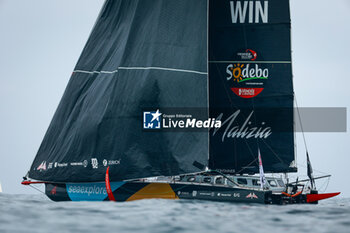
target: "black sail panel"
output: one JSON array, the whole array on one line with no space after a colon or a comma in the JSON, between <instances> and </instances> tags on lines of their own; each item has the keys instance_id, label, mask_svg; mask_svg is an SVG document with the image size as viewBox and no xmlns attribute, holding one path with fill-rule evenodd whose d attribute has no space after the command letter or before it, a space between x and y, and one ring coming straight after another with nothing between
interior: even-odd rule
<instances>
[{"instance_id":1,"label":"black sail panel","mask_svg":"<svg viewBox=\"0 0 350 233\"><path fill-rule=\"evenodd\" d=\"M208 157L208 137L206 132L171 132L145 131L142 127L143 109L169 107L207 107L207 2L202 0L186 1L188 0L172 1L154 0L150 1L134 0L108 0L105 4L79 60L30 170L29 177L34 179L58 182L80 182L103 181L107 166L110 166L110 178L114 181L162 175L172 175L200 171L191 164L195 161L205 164Z\"/></svg>"},{"instance_id":2,"label":"black sail panel","mask_svg":"<svg viewBox=\"0 0 350 233\"><path fill-rule=\"evenodd\" d=\"M209 97L210 117L219 117L224 125L218 130L212 130L210 134L209 153L210 153L209 168L231 173L258 173L258 150L260 148L265 172L291 172L296 171L294 160L293 105L293 89L291 63L290 18L289 0L254 0L250 1L236 0L209 0Z\"/></svg>"}]
</instances>

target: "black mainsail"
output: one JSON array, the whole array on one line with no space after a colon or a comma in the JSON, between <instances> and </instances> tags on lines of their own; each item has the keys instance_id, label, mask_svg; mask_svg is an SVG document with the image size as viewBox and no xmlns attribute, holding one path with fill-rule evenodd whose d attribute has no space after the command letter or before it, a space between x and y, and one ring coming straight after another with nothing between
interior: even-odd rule
<instances>
[{"instance_id":1,"label":"black mainsail","mask_svg":"<svg viewBox=\"0 0 350 233\"><path fill-rule=\"evenodd\" d=\"M207 103L207 3L203 0L190 1L186 0L171 1L155 0L150 1L134 0L107 0L77 64L60 103L29 172L29 178L52 182L89 182L104 181L107 166L111 166L110 179L114 181L162 175L166 176L201 171L192 165L195 160L206 165L208 156L208 135L204 132L143 132L142 127L142 108L182 107L189 108L198 107L205 108Z\"/></svg>"},{"instance_id":2,"label":"black mainsail","mask_svg":"<svg viewBox=\"0 0 350 233\"><path fill-rule=\"evenodd\" d=\"M209 168L218 170L228 173L259 173L257 157L259 148L263 158L265 172L296 172L295 166L293 122L293 89L291 65L290 14L288 0L249 1L235 0L209 0L209 99L210 117L219 117L224 125L218 130L213 130L210 136L210 155Z\"/></svg>"}]
</instances>

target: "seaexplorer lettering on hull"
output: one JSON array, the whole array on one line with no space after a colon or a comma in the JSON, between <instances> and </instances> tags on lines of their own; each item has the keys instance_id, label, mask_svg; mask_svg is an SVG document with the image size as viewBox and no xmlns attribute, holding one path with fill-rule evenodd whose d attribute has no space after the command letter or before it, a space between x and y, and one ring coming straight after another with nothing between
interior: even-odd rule
<instances>
[{"instance_id":1,"label":"seaexplorer lettering on hull","mask_svg":"<svg viewBox=\"0 0 350 233\"><path fill-rule=\"evenodd\" d=\"M268 23L268 1L230 1L230 3L231 19L233 24L238 23Z\"/></svg>"}]
</instances>

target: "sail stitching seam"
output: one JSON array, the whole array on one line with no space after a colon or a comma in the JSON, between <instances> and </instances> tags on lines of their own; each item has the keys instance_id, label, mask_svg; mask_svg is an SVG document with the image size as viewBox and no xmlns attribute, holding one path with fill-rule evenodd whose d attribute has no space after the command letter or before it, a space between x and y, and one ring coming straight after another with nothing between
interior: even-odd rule
<instances>
[{"instance_id":1,"label":"sail stitching seam","mask_svg":"<svg viewBox=\"0 0 350 233\"><path fill-rule=\"evenodd\" d=\"M207 72L202 72L193 70L177 69L173 68L155 67L120 67L116 70L112 71L93 71L79 70L75 70L72 72L78 73L97 74L105 73L106 74L111 74L116 73L120 70L162 70L179 72L196 73L196 74L207 75Z\"/></svg>"}]
</instances>

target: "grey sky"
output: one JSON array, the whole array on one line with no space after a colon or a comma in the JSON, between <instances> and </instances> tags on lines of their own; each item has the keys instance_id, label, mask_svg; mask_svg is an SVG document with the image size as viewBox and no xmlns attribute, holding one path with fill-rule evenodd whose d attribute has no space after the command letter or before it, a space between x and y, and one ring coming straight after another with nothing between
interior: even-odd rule
<instances>
[{"instance_id":1,"label":"grey sky","mask_svg":"<svg viewBox=\"0 0 350 233\"><path fill-rule=\"evenodd\" d=\"M33 193L32 189L20 186L21 178L28 170L59 102L72 72L102 5L104 0L25 0L1 0L0 5L0 66L1 70L0 83L0 179L4 192L15 193ZM293 64L294 86L299 105L305 107L350 107L350 94L348 90L350 85L349 67L350 63L350 34L348 22L350 22L350 0L311 0L307 1L291 0ZM347 169L350 163L349 152L350 133L307 133L306 137L314 170L321 171L332 175L327 191L342 191L344 196L350 197L350 189L347 178ZM305 150L300 132L297 136L298 164L305 165ZM305 169L299 165L300 172L305 174Z\"/></svg>"}]
</instances>

